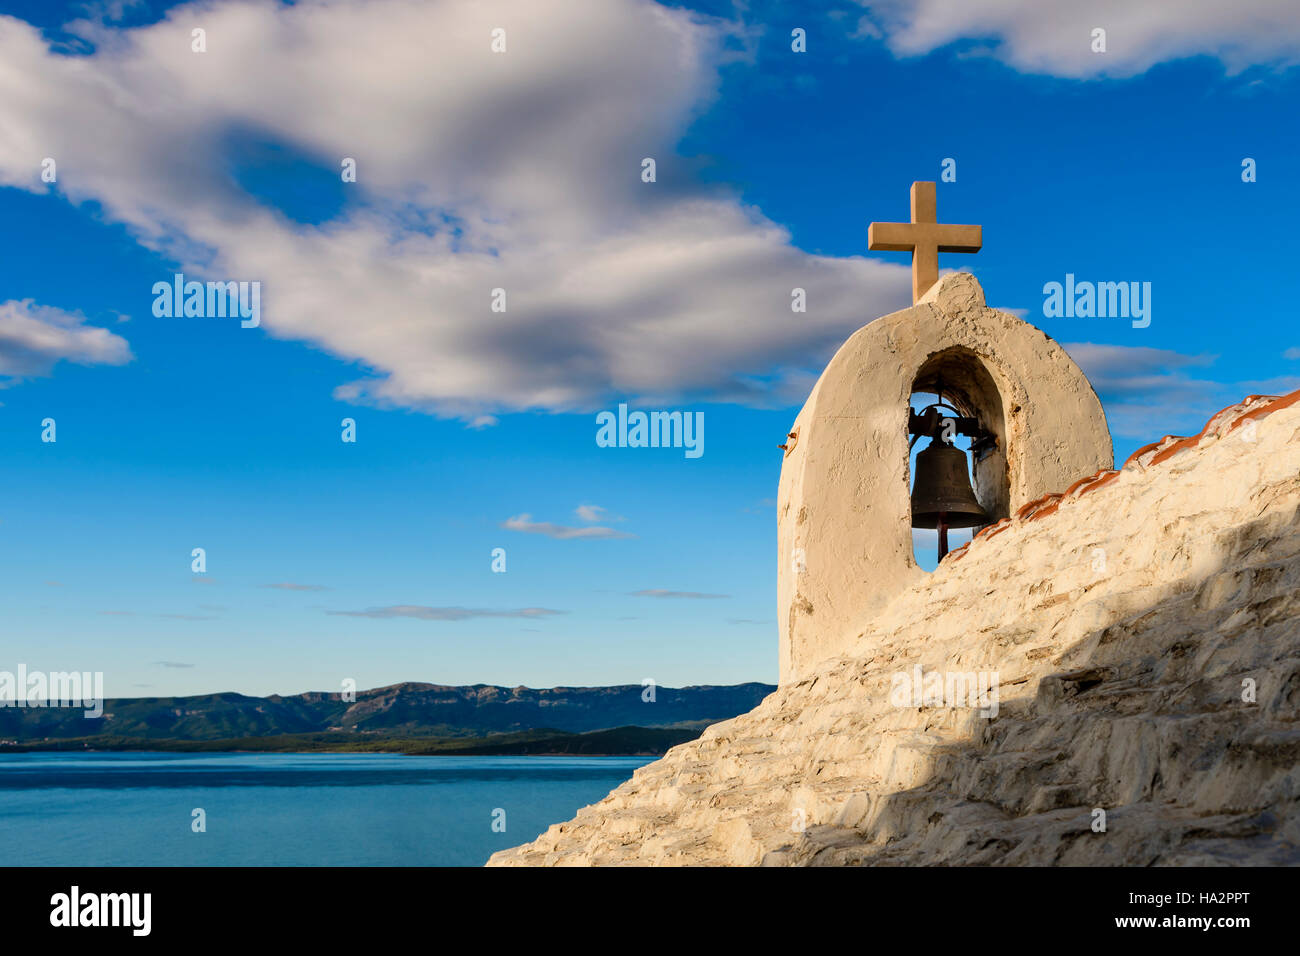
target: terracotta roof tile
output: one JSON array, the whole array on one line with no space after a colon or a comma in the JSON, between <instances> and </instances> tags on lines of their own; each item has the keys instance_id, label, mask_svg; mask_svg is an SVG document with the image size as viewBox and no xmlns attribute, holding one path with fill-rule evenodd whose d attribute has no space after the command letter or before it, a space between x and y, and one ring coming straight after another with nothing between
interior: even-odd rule
<instances>
[{"instance_id":1,"label":"terracotta roof tile","mask_svg":"<svg viewBox=\"0 0 1300 956\"><path fill-rule=\"evenodd\" d=\"M1107 484L1116 479L1120 475L1120 471L1115 469L1104 469L1095 476L1095 480L1093 480L1082 488L1079 493L1080 498L1083 494L1091 492Z\"/></svg>"},{"instance_id":2,"label":"terracotta roof tile","mask_svg":"<svg viewBox=\"0 0 1300 956\"><path fill-rule=\"evenodd\" d=\"M1050 493L1024 505L1016 512L1016 519L1023 521L1032 520L1047 509L1056 510L1056 502L1063 496L1058 493Z\"/></svg>"},{"instance_id":3,"label":"terracotta roof tile","mask_svg":"<svg viewBox=\"0 0 1300 956\"><path fill-rule=\"evenodd\" d=\"M1004 518L993 524L982 529L972 540L987 537L991 537L1010 527L1011 523L1010 518Z\"/></svg>"}]
</instances>

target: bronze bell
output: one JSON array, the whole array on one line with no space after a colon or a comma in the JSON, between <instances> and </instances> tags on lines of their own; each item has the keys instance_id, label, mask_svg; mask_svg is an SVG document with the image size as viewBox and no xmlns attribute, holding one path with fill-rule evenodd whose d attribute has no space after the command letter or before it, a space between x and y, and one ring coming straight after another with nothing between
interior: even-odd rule
<instances>
[{"instance_id":1,"label":"bronze bell","mask_svg":"<svg viewBox=\"0 0 1300 956\"><path fill-rule=\"evenodd\" d=\"M980 505L971 487L966 452L934 438L928 447L918 453L916 459L916 476L911 495L912 527L924 529L977 527L990 523L990 517ZM946 542L942 542L941 553L946 552Z\"/></svg>"}]
</instances>

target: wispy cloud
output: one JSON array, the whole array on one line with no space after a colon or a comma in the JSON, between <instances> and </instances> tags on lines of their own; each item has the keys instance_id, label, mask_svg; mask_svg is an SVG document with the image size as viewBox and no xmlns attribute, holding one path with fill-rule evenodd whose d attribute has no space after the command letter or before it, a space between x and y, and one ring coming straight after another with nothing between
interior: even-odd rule
<instances>
[{"instance_id":1,"label":"wispy cloud","mask_svg":"<svg viewBox=\"0 0 1300 956\"><path fill-rule=\"evenodd\" d=\"M1102 402L1112 434L1118 437L1154 440L1162 434L1195 434L1211 415L1251 394L1285 394L1300 387L1300 375L1280 375L1269 378L1226 381L1211 378L1201 370L1213 366L1219 356L1208 354L1190 355L1167 349L1087 343L1063 343L1063 347L1089 377Z\"/></svg>"},{"instance_id":2,"label":"wispy cloud","mask_svg":"<svg viewBox=\"0 0 1300 956\"><path fill-rule=\"evenodd\" d=\"M1207 417L1229 402L1244 395L1233 395L1235 386L1193 374L1195 370L1209 368L1218 356L1206 354L1190 355L1166 349L1090 343L1062 343L1063 347L1089 378L1102 401L1112 433L1119 437L1152 439L1162 433L1199 428Z\"/></svg>"},{"instance_id":3,"label":"wispy cloud","mask_svg":"<svg viewBox=\"0 0 1300 956\"><path fill-rule=\"evenodd\" d=\"M540 618L567 613L563 611L536 607L507 610L478 609L455 606L441 607L410 605L376 607L352 611L326 611L330 615L372 618L410 618L432 621L459 621L474 618Z\"/></svg>"},{"instance_id":4,"label":"wispy cloud","mask_svg":"<svg viewBox=\"0 0 1300 956\"><path fill-rule=\"evenodd\" d=\"M622 516L614 516L609 514L608 509L602 506L591 504L579 504L575 510L575 514L581 521L590 522L607 521L612 522L621 522L627 519Z\"/></svg>"},{"instance_id":5,"label":"wispy cloud","mask_svg":"<svg viewBox=\"0 0 1300 956\"><path fill-rule=\"evenodd\" d=\"M731 597L729 595L687 591L680 591L661 589L645 589L640 591L630 592L630 596L648 597L666 599L719 599Z\"/></svg>"},{"instance_id":6,"label":"wispy cloud","mask_svg":"<svg viewBox=\"0 0 1300 956\"><path fill-rule=\"evenodd\" d=\"M1300 388L1300 375L1281 375L1266 379L1247 380L1237 384L1242 393L1241 398L1246 394L1284 395Z\"/></svg>"},{"instance_id":7,"label":"wispy cloud","mask_svg":"<svg viewBox=\"0 0 1300 956\"><path fill-rule=\"evenodd\" d=\"M0 387L5 387L23 379L48 375L59 361L69 361L83 365L124 365L133 358L126 340L104 329L86 325L85 316L55 308L35 305L31 299L0 302Z\"/></svg>"},{"instance_id":8,"label":"wispy cloud","mask_svg":"<svg viewBox=\"0 0 1300 956\"><path fill-rule=\"evenodd\" d=\"M96 613L105 616L135 616L177 620L199 621L214 620L211 616L176 613L166 613L142 614L138 612L126 610L102 610Z\"/></svg>"},{"instance_id":9,"label":"wispy cloud","mask_svg":"<svg viewBox=\"0 0 1300 956\"><path fill-rule=\"evenodd\" d=\"M1180 0L1176 3L1133 3L1128 0L1096 0L1090 3L1045 3L1040 0L855 0L870 11L857 24L856 37L883 37L896 56L916 56L961 40L964 54L993 56L1023 72L1080 78L1102 75L1122 77L1140 74L1158 63L1202 55L1217 57L1233 73L1255 64L1286 66L1300 61L1300 6L1275 0L1237 0L1229 5L1217 0ZM1101 25L1106 31L1106 52L1093 52L1093 29Z\"/></svg>"},{"instance_id":10,"label":"wispy cloud","mask_svg":"<svg viewBox=\"0 0 1300 956\"><path fill-rule=\"evenodd\" d=\"M310 592L327 591L332 590L332 588L324 586L285 582L261 585L262 588L304 592Z\"/></svg>"},{"instance_id":11,"label":"wispy cloud","mask_svg":"<svg viewBox=\"0 0 1300 956\"><path fill-rule=\"evenodd\" d=\"M900 262L810 254L794 244L787 228L677 159L677 147L700 110L715 99L746 28L731 20L644 0L609 0L596 4L373 0L365 4L215 2L175 6L163 20L128 31L101 24L87 28L84 55L62 56L35 25L5 17L0 32L0 183L46 194L33 155L53 155L71 171L59 191L173 259L187 275L256 276L276 288L276 308L262 316L267 335L311 343L368 370L334 390L340 400L424 410L486 428L502 411L598 409L616 395L715 396L768 406L806 397L807 374L867 316L886 314L908 301L909 269ZM359 195L325 222L304 224L280 213L273 199L235 187L233 140L249 129L291 153L330 158L312 169L338 182L338 160L366 144ZM430 57L427 37L484 36L504 22L512 27L508 56L491 56L484 44L448 43ZM98 330L69 344L72 351L101 361L127 355ZM238 42L212 43L200 59L188 51L195 26ZM790 289L809 288L816 306L791 322ZM509 288L508 311L487 313L486 290ZM660 157L654 189L640 181L640 157ZM158 162L167 150L184 151L186 164ZM357 49L382 49L384 57L357 57ZM736 315L745 315L745 335L735 335Z\"/></svg>"},{"instance_id":12,"label":"wispy cloud","mask_svg":"<svg viewBox=\"0 0 1300 956\"><path fill-rule=\"evenodd\" d=\"M1112 389L1131 391L1143 391L1153 375L1163 375L1193 367L1209 367L1218 357L1211 354L1190 355L1171 350L1148 347L1075 342L1061 344L1095 384L1102 383Z\"/></svg>"},{"instance_id":13,"label":"wispy cloud","mask_svg":"<svg viewBox=\"0 0 1300 956\"><path fill-rule=\"evenodd\" d=\"M525 513L508 518L501 526L506 529L529 534L539 534L558 539L576 539L580 538L597 539L603 538L618 539L633 538L637 535L604 526L567 526L546 522L533 522L530 514Z\"/></svg>"},{"instance_id":14,"label":"wispy cloud","mask_svg":"<svg viewBox=\"0 0 1300 956\"><path fill-rule=\"evenodd\" d=\"M157 661L153 662L154 666L158 666L171 669L182 669L193 668L195 664L172 661L167 661Z\"/></svg>"}]
</instances>

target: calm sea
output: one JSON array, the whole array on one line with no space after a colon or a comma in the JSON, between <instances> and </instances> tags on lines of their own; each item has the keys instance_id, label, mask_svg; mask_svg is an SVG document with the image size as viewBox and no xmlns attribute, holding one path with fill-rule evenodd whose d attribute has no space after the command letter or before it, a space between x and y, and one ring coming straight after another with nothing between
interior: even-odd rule
<instances>
[{"instance_id":1,"label":"calm sea","mask_svg":"<svg viewBox=\"0 0 1300 956\"><path fill-rule=\"evenodd\" d=\"M44 753L0 755L0 865L159 866L184 865L359 865L394 866L481 865L495 851L532 840L550 825L571 818L578 808L599 800L650 759L639 757L431 757L370 754L279 754ZM195 808L206 816L206 833L192 832ZM492 829L502 810L506 832Z\"/></svg>"}]
</instances>

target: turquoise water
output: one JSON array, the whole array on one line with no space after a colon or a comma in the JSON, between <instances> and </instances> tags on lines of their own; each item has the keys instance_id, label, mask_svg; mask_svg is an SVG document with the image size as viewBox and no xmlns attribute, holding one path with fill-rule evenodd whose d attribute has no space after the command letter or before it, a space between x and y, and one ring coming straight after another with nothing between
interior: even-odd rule
<instances>
[{"instance_id":1,"label":"turquoise water","mask_svg":"<svg viewBox=\"0 0 1300 956\"><path fill-rule=\"evenodd\" d=\"M481 865L492 852L532 840L552 824L571 818L578 808L599 800L649 760L641 757L423 757L381 754L281 754L43 753L0 755L0 865L83 866L253 865L258 866L363 865L402 866ZM206 811L206 833L192 832L193 809ZM493 832L494 810L504 810L505 832Z\"/></svg>"}]
</instances>

